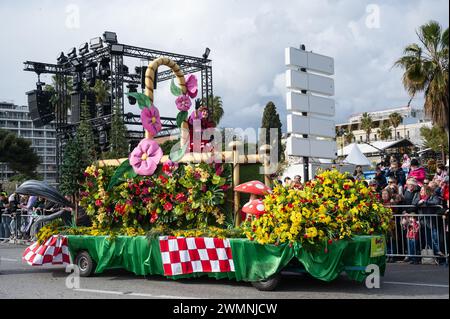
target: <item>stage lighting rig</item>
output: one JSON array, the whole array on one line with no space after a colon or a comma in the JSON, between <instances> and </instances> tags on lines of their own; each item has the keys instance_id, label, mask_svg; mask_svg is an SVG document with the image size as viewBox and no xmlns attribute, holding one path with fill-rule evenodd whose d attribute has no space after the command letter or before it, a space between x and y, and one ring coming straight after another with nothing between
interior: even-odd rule
<instances>
[{"instance_id":1,"label":"stage lighting rig","mask_svg":"<svg viewBox=\"0 0 450 319\"><path fill-rule=\"evenodd\" d=\"M136 93L138 85L130 83L130 84L127 85L127 87L129 91L129 93ZM134 97L130 96L128 96L128 100L130 105L135 105L136 103L136 99Z\"/></svg>"},{"instance_id":2,"label":"stage lighting rig","mask_svg":"<svg viewBox=\"0 0 450 319\"><path fill-rule=\"evenodd\" d=\"M89 51L88 44L86 41L84 44L80 45L79 50L79 54L82 56L86 55Z\"/></svg>"},{"instance_id":3,"label":"stage lighting rig","mask_svg":"<svg viewBox=\"0 0 450 319\"><path fill-rule=\"evenodd\" d=\"M114 44L118 43L117 38L117 36L115 32L105 31L103 35L103 38L106 43Z\"/></svg>"},{"instance_id":4,"label":"stage lighting rig","mask_svg":"<svg viewBox=\"0 0 450 319\"><path fill-rule=\"evenodd\" d=\"M78 72L74 74L72 78L72 90L75 92L80 92L82 88L82 74L79 72Z\"/></svg>"},{"instance_id":5,"label":"stage lighting rig","mask_svg":"<svg viewBox=\"0 0 450 319\"><path fill-rule=\"evenodd\" d=\"M97 63L93 61L86 63L85 68L84 77L88 83L89 87L94 87L95 85L97 72L96 71Z\"/></svg>"},{"instance_id":6,"label":"stage lighting rig","mask_svg":"<svg viewBox=\"0 0 450 319\"><path fill-rule=\"evenodd\" d=\"M101 37L95 37L90 40L90 49L95 51L95 50L99 49L103 47L103 41Z\"/></svg>"},{"instance_id":7,"label":"stage lighting rig","mask_svg":"<svg viewBox=\"0 0 450 319\"><path fill-rule=\"evenodd\" d=\"M108 57L103 57L100 61L99 71L98 74L99 78L106 81L111 74L110 62L110 58Z\"/></svg>"},{"instance_id":8,"label":"stage lighting rig","mask_svg":"<svg viewBox=\"0 0 450 319\"><path fill-rule=\"evenodd\" d=\"M62 65L68 62L68 58L65 56L63 52L61 52L57 58L57 63L60 65Z\"/></svg>"},{"instance_id":9,"label":"stage lighting rig","mask_svg":"<svg viewBox=\"0 0 450 319\"><path fill-rule=\"evenodd\" d=\"M141 79L141 88L144 89L145 87L145 75L147 68L147 66L143 66L141 67L135 67L136 74L140 75Z\"/></svg>"},{"instance_id":10,"label":"stage lighting rig","mask_svg":"<svg viewBox=\"0 0 450 319\"><path fill-rule=\"evenodd\" d=\"M118 54L123 54L124 50L124 45L118 44L112 44L110 49L111 53Z\"/></svg>"},{"instance_id":11,"label":"stage lighting rig","mask_svg":"<svg viewBox=\"0 0 450 319\"><path fill-rule=\"evenodd\" d=\"M202 56L205 60L207 59L210 53L210 49L207 47L205 50L204 54Z\"/></svg>"},{"instance_id":12,"label":"stage lighting rig","mask_svg":"<svg viewBox=\"0 0 450 319\"><path fill-rule=\"evenodd\" d=\"M76 53L76 48L74 47L71 49L70 49L68 53L67 54L67 55L69 59L73 59L76 58L77 54Z\"/></svg>"}]
</instances>

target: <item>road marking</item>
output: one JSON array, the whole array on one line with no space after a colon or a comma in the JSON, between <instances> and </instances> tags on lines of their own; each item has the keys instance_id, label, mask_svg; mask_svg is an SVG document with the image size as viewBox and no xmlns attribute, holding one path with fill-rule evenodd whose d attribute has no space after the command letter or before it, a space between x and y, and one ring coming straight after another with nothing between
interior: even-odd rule
<instances>
[{"instance_id":1,"label":"road marking","mask_svg":"<svg viewBox=\"0 0 450 319\"><path fill-rule=\"evenodd\" d=\"M383 284L391 284L404 285L421 286L434 287L445 288L449 288L449 285L433 284L414 283L402 282L392 282L384 281Z\"/></svg>"},{"instance_id":2,"label":"road marking","mask_svg":"<svg viewBox=\"0 0 450 319\"><path fill-rule=\"evenodd\" d=\"M74 291L87 292L95 293L108 294L120 295L127 296L133 296L148 297L152 298L171 299L198 299L195 297L176 296L170 295L156 295L143 293L125 292L116 291L104 290L89 289L79 288L75 288Z\"/></svg>"},{"instance_id":3,"label":"road marking","mask_svg":"<svg viewBox=\"0 0 450 319\"><path fill-rule=\"evenodd\" d=\"M20 260L7 258L1 257L0 257L0 261L14 262L18 262Z\"/></svg>"}]
</instances>

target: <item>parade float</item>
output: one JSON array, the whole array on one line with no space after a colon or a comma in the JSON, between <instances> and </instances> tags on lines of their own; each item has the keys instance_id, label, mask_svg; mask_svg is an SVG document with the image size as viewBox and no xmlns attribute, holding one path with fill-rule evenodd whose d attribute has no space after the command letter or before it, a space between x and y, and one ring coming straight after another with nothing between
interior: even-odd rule
<instances>
[{"instance_id":1,"label":"parade float","mask_svg":"<svg viewBox=\"0 0 450 319\"><path fill-rule=\"evenodd\" d=\"M367 276L366 267L371 264L379 265L381 275L385 268L384 234L388 231L391 211L380 204L376 196L365 184L337 171L322 171L312 180L305 183L302 188L287 188L278 184L271 185L255 180L239 182L238 162L242 162L236 149L230 154L219 153L207 147L207 143L199 142L201 153L196 155L191 136L193 121L202 119L195 109L189 117L188 112L197 93L197 82L194 75L184 76L175 62L166 58L159 58L150 63L146 71L145 94L133 93L139 104L145 137L126 159L99 162L86 168L80 204L92 221L91 227L66 227L55 221L44 226L37 234L37 241L24 251L23 258L31 265L75 263L79 268L82 277L101 273L108 269L122 268L139 275L160 275L173 279L207 276L219 279L231 279L250 282L259 290L272 290L277 286L282 270L305 272L320 280L331 281L345 271L352 280L361 281ZM172 68L178 80L178 85L172 82L171 91L176 97L176 105L178 109L177 122L181 132L178 147L169 154L164 154L154 138L161 128L158 109L153 102L153 83L155 71L160 64ZM250 194L249 201L241 206L240 197L242 193ZM226 162L226 158L233 159L231 164ZM266 164L264 157L257 161ZM241 222L241 211L246 214Z\"/></svg>"}]
</instances>

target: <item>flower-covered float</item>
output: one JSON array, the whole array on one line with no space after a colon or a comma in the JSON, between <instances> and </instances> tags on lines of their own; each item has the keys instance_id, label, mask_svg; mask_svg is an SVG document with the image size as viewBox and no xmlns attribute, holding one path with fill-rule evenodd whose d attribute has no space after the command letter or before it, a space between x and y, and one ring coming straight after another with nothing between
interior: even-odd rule
<instances>
[{"instance_id":1,"label":"flower-covered float","mask_svg":"<svg viewBox=\"0 0 450 319\"><path fill-rule=\"evenodd\" d=\"M123 268L138 275L156 274L175 279L202 276L249 281L260 290L273 290L278 283L281 271L287 269L308 273L321 280L332 281L344 270L352 280L362 281L367 275L366 267L371 264L378 264L383 275L385 266L384 234L389 230L391 211L380 204L376 195L365 184L337 171L321 171L301 189L292 189L276 184L271 188L258 181L249 181L232 188L232 165L219 163L187 163L182 160L189 148L188 112L197 93L197 82L194 76L184 77L176 63L166 58L160 58L150 63L146 75L146 95L133 93L141 109L141 119L147 135L118 167L92 165L86 168L80 204L91 218L92 227L62 227L57 223L48 224L39 231L37 241L24 252L24 259L31 265L70 263L77 264L83 277L114 268ZM176 105L178 109L177 124L182 130L178 149L165 156L153 137L161 130L159 110L153 103L153 82L155 71L160 64L170 66L178 78L179 87L172 82L171 91L177 96ZM236 228L231 203L232 191L250 193L250 200L241 207L247 218Z\"/></svg>"}]
</instances>

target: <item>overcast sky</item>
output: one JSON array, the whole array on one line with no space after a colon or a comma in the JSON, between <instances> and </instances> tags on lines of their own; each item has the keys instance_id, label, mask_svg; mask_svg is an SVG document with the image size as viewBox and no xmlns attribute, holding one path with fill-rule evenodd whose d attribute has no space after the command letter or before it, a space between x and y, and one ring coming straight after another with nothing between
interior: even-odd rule
<instances>
[{"instance_id":1,"label":"overcast sky","mask_svg":"<svg viewBox=\"0 0 450 319\"><path fill-rule=\"evenodd\" d=\"M120 43L196 56L201 56L206 46L211 49L210 58L213 62L213 74L214 94L222 97L225 115L221 125L228 127L259 127L264 106L270 100L274 102L281 116L282 122L286 124L284 47L304 45L308 50L335 57L335 78L336 122L343 122L353 113L406 105L408 98L401 84L401 70L391 67L406 45L417 41L415 29L433 18L448 28L448 0L382 1L328 1L324 0L308 1L235 1L202 0L92 1L0 1L1 24L0 33L1 46L0 55L1 76L0 81L0 100L11 100L19 104L26 104L25 92L34 89L37 78L33 73L23 71L23 62L27 60L55 63L58 53L76 47L94 37L102 35L105 30L116 32ZM155 97L155 104L164 116L174 116L177 111L167 84L159 85ZM414 100L413 105L422 106L423 99ZM132 70L135 62L125 60ZM43 81L49 83L51 79L43 77Z\"/></svg>"}]
</instances>

